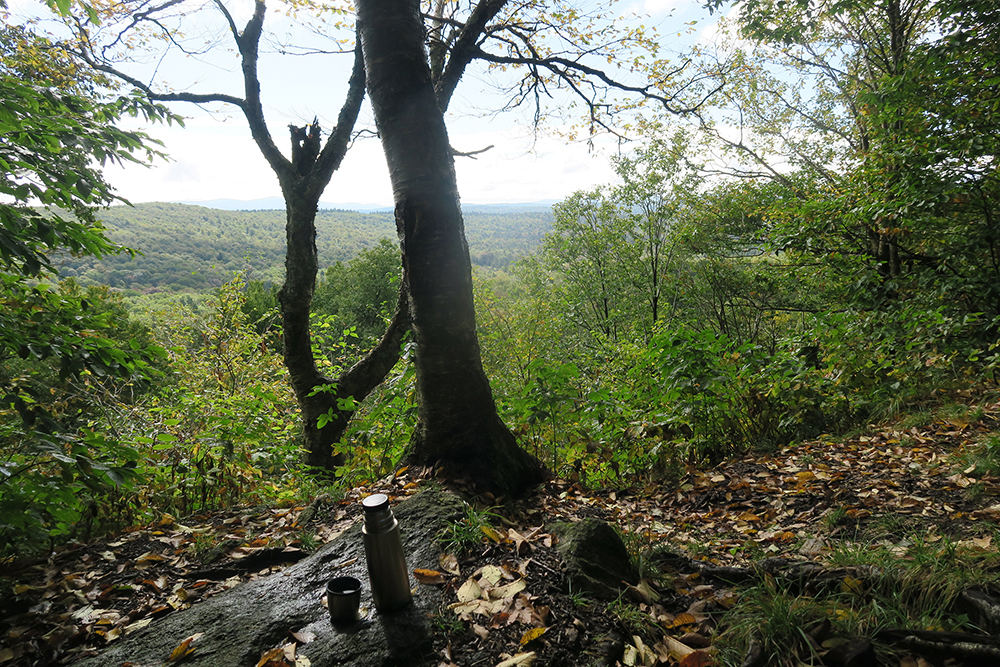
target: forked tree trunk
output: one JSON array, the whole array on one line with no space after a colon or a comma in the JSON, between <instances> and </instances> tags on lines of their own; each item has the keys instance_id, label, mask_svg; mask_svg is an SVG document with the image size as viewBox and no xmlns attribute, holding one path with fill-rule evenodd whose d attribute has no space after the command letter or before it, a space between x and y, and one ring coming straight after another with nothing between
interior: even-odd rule
<instances>
[{"instance_id":1,"label":"forked tree trunk","mask_svg":"<svg viewBox=\"0 0 1000 667\"><path fill-rule=\"evenodd\" d=\"M312 348L309 321L318 268L315 221L320 196L343 158L364 94L364 69L358 52L346 101L327 145L321 148L321 133L317 123L301 128L291 126L292 160L287 162L274 148L263 122L263 113L248 114L255 139L277 175L286 205L286 276L279 294L283 332L283 356L301 413L307 465L333 472L344 457L335 454L334 445L341 440L354 411L343 407L345 398L360 402L382 381L399 359L401 341L409 326L409 315L403 288L391 324L377 346L361 361L335 378L324 376L317 367ZM245 58L244 67L248 90L256 87L255 58ZM325 415L327 420L321 429L319 419ZM258 99L248 93L248 99Z\"/></svg>"},{"instance_id":2,"label":"forked tree trunk","mask_svg":"<svg viewBox=\"0 0 1000 667\"><path fill-rule=\"evenodd\" d=\"M416 344L415 363L420 417L406 457L409 462L437 466L451 479L467 479L479 490L510 496L541 480L544 472L539 461L519 448L511 432L498 417L489 383L482 366L475 319L470 260L465 236L452 154L443 117L436 98L423 42L423 28L418 0L356 0L370 98L383 145L394 193L396 226L403 254L403 283L408 292L411 326Z\"/></svg>"}]
</instances>

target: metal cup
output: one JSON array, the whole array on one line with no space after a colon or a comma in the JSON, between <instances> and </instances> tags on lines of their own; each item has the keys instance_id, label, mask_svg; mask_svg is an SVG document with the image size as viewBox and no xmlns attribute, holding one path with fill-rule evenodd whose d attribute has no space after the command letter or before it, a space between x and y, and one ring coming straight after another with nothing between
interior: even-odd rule
<instances>
[{"instance_id":1,"label":"metal cup","mask_svg":"<svg viewBox=\"0 0 1000 667\"><path fill-rule=\"evenodd\" d=\"M329 581L326 588L328 608L331 618L331 622L334 627L343 627L352 625L358 621L361 595L361 582L356 578L349 576L338 576Z\"/></svg>"}]
</instances>

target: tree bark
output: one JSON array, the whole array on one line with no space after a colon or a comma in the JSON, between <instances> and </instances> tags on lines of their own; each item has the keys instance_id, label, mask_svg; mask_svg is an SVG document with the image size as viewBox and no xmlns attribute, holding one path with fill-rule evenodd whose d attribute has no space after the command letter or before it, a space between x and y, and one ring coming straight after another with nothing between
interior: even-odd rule
<instances>
[{"instance_id":1,"label":"tree bark","mask_svg":"<svg viewBox=\"0 0 1000 667\"><path fill-rule=\"evenodd\" d=\"M343 457L335 453L334 445L340 441L355 410L342 408L345 399L363 400L382 381L399 359L402 339L409 327L409 314L405 296L405 287L401 287L396 310L388 328L377 346L362 360L335 379L323 375L317 367L313 353L309 321L318 268L315 220L320 196L333 172L332 164L325 166L320 148L320 129L315 123L305 128L291 127L293 146L291 168L278 175L286 204L286 277L279 294L283 331L283 353L291 384L301 410L307 464L330 472L343 463ZM342 113L338 128L342 127L344 113L357 114L356 107ZM354 75L364 82L360 61ZM328 421L320 428L319 418L328 415ZM354 91L360 96L363 92L363 87Z\"/></svg>"},{"instance_id":2,"label":"tree bark","mask_svg":"<svg viewBox=\"0 0 1000 667\"><path fill-rule=\"evenodd\" d=\"M408 462L436 466L451 480L466 479L479 491L513 496L544 477L539 461L519 448L510 430L500 421L482 364L476 329L470 263L459 199L453 157L424 48L419 2L415 0L357 0L357 10L369 93L393 185L397 230L403 254L403 284L408 293L411 325L416 345L415 357L419 418L406 455Z\"/></svg>"},{"instance_id":3,"label":"tree bark","mask_svg":"<svg viewBox=\"0 0 1000 667\"><path fill-rule=\"evenodd\" d=\"M292 160L285 158L274 144L264 120L257 74L257 49L264 13L264 2L257 0L255 14L242 32L233 29L242 57L246 97L242 106L256 144L278 178L286 206L286 276L279 294L283 332L283 356L293 390L300 406L307 465L331 472L342 463L342 456L335 454L334 445L340 441L355 410L341 408L344 399L363 400L384 378L399 359L401 341L409 326L409 317L402 289L397 310L385 335L366 358L336 378L324 376L316 366L309 327L311 306L318 269L315 220L321 195L343 158L364 97L365 75L360 47L356 49L354 66L346 99L327 143L321 149L321 130L316 122L305 127L291 127ZM319 418L327 414L330 420L320 429Z\"/></svg>"}]
</instances>

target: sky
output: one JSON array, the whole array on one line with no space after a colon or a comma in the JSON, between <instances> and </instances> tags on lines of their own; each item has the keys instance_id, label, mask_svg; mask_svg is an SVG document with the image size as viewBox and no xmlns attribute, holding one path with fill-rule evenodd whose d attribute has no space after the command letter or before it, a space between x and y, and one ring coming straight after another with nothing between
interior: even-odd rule
<instances>
[{"instance_id":1,"label":"sky","mask_svg":"<svg viewBox=\"0 0 1000 667\"><path fill-rule=\"evenodd\" d=\"M453 148L465 152L494 147L472 158L456 157L456 167L462 201L471 204L522 203L562 199L579 190L615 181L609 157L621 149L617 141L600 137L590 145L585 141L568 142L559 135L559 122L547 124L541 134L532 132L530 113L485 114L501 103L482 72L469 71L460 84L446 120ZM159 160L151 167L132 166L108 168L105 175L120 195L134 203L157 201L203 202L220 199L253 200L281 196L277 180L258 151L237 108L216 107L209 114L190 104L175 104L170 108L186 117L185 127L137 126L162 141L169 160ZM289 143L286 127L290 122L301 126L317 116L323 129L330 129L342 103L351 55L292 58L265 53L261 57L261 80L265 114L276 142L287 154ZM185 56L176 52L130 64L130 73L147 80L159 74L177 90L242 93L237 59L224 49L215 48L200 54ZM392 205L392 193L379 140L372 137L357 139L321 199L328 204ZM695 0L621 0L622 11L641 15L643 24L656 27L665 38L660 43L669 49L680 49L712 29L708 15ZM278 12L269 13L265 25L277 35L272 41L304 43L313 39ZM201 32L187 33L205 43L215 40L227 44L224 27L210 25L213 15L208 13ZM253 5L249 0L227 2L241 26ZM35 0L10 0L11 12L24 11ZM357 125L374 125L367 104ZM686 22L699 20L698 32L685 34Z\"/></svg>"}]
</instances>

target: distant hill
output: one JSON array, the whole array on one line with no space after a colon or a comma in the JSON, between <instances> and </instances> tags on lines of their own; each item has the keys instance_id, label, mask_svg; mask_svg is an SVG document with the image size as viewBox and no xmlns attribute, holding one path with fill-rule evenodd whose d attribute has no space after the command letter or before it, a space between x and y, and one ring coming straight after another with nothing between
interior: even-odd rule
<instances>
[{"instance_id":1,"label":"distant hill","mask_svg":"<svg viewBox=\"0 0 1000 667\"><path fill-rule=\"evenodd\" d=\"M191 205L223 210L234 211L284 210L285 206L283 199L278 196L251 200L220 199L205 201L194 201L174 202ZM536 202L524 203L478 204L463 204L463 209L466 213L474 211L482 212L503 210L508 211L541 210L548 211L558 200L545 200ZM319 210L341 210L363 212L391 212L393 206L352 203L345 203L335 204L324 202L319 202Z\"/></svg>"},{"instance_id":2,"label":"distant hill","mask_svg":"<svg viewBox=\"0 0 1000 667\"><path fill-rule=\"evenodd\" d=\"M221 285L237 271L249 267L258 279L277 282L283 277L285 238L285 215L283 210L227 210L175 203L150 203L110 208L101 214L111 240L142 252L132 259L126 254L97 261L92 258L67 258L60 264L63 275L76 277L85 284L96 283L148 293L164 291L201 291ZM551 211L544 207L470 206L465 211L466 232L474 265L502 267L534 250L551 226ZM317 246L321 268L352 258L363 249L377 243L382 238L395 238L395 227L391 211L362 212L339 210L321 210L317 217Z\"/></svg>"}]
</instances>

